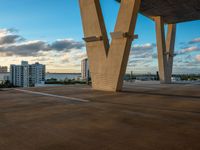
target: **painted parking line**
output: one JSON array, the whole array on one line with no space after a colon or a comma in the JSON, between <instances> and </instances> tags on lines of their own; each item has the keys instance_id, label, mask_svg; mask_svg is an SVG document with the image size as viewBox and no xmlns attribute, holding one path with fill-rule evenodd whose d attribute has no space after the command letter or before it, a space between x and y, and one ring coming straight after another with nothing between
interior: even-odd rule
<instances>
[{"instance_id":1,"label":"painted parking line","mask_svg":"<svg viewBox=\"0 0 200 150\"><path fill-rule=\"evenodd\" d=\"M16 91L32 94L45 96L58 98L65 99L70 101L85 102L91 102L88 100L78 98L70 97L69 97L57 95L45 93L32 91L20 89L15 89Z\"/></svg>"}]
</instances>

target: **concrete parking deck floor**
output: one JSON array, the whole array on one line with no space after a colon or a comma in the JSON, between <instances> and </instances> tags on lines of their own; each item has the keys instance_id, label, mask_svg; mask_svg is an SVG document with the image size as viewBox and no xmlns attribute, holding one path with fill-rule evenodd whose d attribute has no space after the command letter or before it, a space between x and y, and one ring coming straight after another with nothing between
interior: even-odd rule
<instances>
[{"instance_id":1,"label":"concrete parking deck floor","mask_svg":"<svg viewBox=\"0 0 200 150\"><path fill-rule=\"evenodd\" d=\"M124 92L118 93L95 91L86 86L35 88L25 89L33 92L22 91L18 91L14 89L0 91L0 150L200 150L200 85L167 85L145 84L129 84L124 88Z\"/></svg>"}]
</instances>

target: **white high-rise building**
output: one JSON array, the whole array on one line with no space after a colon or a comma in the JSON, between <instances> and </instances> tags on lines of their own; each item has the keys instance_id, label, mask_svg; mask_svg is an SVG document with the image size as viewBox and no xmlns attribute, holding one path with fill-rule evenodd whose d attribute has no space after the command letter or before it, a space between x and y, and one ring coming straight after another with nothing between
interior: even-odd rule
<instances>
[{"instance_id":1,"label":"white high-rise building","mask_svg":"<svg viewBox=\"0 0 200 150\"><path fill-rule=\"evenodd\" d=\"M85 80L89 80L90 76L89 66L89 62L88 59L85 59L81 61L81 69L82 79Z\"/></svg>"},{"instance_id":2,"label":"white high-rise building","mask_svg":"<svg viewBox=\"0 0 200 150\"><path fill-rule=\"evenodd\" d=\"M37 63L30 65L30 70L31 82L33 86L37 86L42 85L45 83L45 69L46 71L45 67L46 69L45 65L39 64L37 61Z\"/></svg>"},{"instance_id":3,"label":"white high-rise building","mask_svg":"<svg viewBox=\"0 0 200 150\"><path fill-rule=\"evenodd\" d=\"M21 73L22 77L21 75L22 79L21 77L22 84L22 87L29 87L30 86L29 77L29 65L27 61L22 61L21 64L21 70L22 68Z\"/></svg>"},{"instance_id":4,"label":"white high-rise building","mask_svg":"<svg viewBox=\"0 0 200 150\"><path fill-rule=\"evenodd\" d=\"M11 65L10 68L10 78L11 82L14 86L23 87L29 87L29 69L28 62L23 61L21 64L22 65Z\"/></svg>"},{"instance_id":5,"label":"white high-rise building","mask_svg":"<svg viewBox=\"0 0 200 150\"><path fill-rule=\"evenodd\" d=\"M45 65L44 65L37 63L30 65L26 61L22 61L21 64L22 65L11 65L10 68L10 78L11 82L14 86L23 87L27 87L39 85L44 84L45 80Z\"/></svg>"}]
</instances>

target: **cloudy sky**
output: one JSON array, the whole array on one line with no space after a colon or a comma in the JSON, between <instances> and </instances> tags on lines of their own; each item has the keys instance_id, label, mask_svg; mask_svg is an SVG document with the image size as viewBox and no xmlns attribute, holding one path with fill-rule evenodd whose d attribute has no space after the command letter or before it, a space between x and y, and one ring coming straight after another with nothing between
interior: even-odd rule
<instances>
[{"instance_id":1,"label":"cloudy sky","mask_svg":"<svg viewBox=\"0 0 200 150\"><path fill-rule=\"evenodd\" d=\"M47 65L47 71L52 72L80 72L80 62L82 59L87 57L84 44L82 40L83 35L78 0L0 0L0 65L19 64L21 60L28 60L30 63L39 62ZM134 41L133 43L128 65L127 72L133 71L136 73L154 73L158 70L157 63L157 58L155 34L155 26L154 22L143 16L139 15L136 32L139 36L139 39ZM177 35L175 53L176 54L174 68L174 73L200 73L200 21L193 21L193 22L177 24ZM101 0L102 8L108 32L112 32L115 24L119 6L114 0Z\"/></svg>"}]
</instances>

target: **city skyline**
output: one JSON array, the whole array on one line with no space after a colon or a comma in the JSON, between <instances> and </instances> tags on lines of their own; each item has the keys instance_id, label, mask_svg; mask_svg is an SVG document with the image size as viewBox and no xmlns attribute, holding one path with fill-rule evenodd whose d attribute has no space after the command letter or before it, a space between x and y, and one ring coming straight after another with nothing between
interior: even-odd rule
<instances>
[{"instance_id":1,"label":"city skyline","mask_svg":"<svg viewBox=\"0 0 200 150\"><path fill-rule=\"evenodd\" d=\"M28 61L31 63L39 61L40 62L47 65L47 71L52 72L80 72L81 68L81 60L86 58L85 44L82 40L83 34L78 2L78 0L71 1L69 0L48 0L48 2L37 0L18 0L12 1L0 0L1 4L0 9L0 57L1 55L0 64L1 66L15 64L23 60ZM132 71L135 73L145 73L149 72L154 73L157 71L157 58L155 34L155 29L153 21L139 14L136 32L140 38L134 41L129 59L128 72ZM176 56L174 62L174 73L200 73L200 31L197 31L200 25L200 21L193 21L193 22L177 24L177 37L175 51ZM115 24L118 11L120 5L113 0L108 1L100 0L108 32L112 32Z\"/></svg>"}]
</instances>

